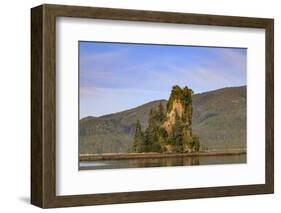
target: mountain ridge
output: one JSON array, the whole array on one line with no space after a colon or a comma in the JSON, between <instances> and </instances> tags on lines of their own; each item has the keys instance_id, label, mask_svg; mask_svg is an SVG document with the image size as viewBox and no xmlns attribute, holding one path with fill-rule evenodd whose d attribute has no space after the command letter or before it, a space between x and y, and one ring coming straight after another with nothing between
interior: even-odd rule
<instances>
[{"instance_id":1,"label":"mountain ridge","mask_svg":"<svg viewBox=\"0 0 281 213\"><path fill-rule=\"evenodd\" d=\"M240 86L238 87L227 87L206 92L198 93L193 95L193 106L192 127L195 133L199 135L200 141L202 145L202 149L213 149L220 150L236 148L246 149L246 86ZM143 129L147 127L148 114L151 109L156 109L160 102L162 103L166 112L167 101L163 99L149 102L134 108L97 117L89 116L80 119L79 124L79 143L80 153L104 153L127 152L132 144L132 136L134 132L136 121L139 120Z\"/></svg>"}]
</instances>

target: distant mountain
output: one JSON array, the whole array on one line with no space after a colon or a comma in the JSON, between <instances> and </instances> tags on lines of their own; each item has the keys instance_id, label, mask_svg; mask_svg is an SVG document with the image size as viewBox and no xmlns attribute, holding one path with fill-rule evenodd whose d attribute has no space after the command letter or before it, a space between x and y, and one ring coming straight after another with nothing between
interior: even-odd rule
<instances>
[{"instance_id":1,"label":"distant mountain","mask_svg":"<svg viewBox=\"0 0 281 213\"><path fill-rule=\"evenodd\" d=\"M193 131L198 134L200 138L201 148L206 149L224 150L231 149L246 149L246 86L241 87L225 88L200 94L194 95L193 102Z\"/></svg>"},{"instance_id":2,"label":"distant mountain","mask_svg":"<svg viewBox=\"0 0 281 213\"><path fill-rule=\"evenodd\" d=\"M225 88L208 92L193 95L193 110L192 123L193 132L199 135L202 150L217 150L242 149L246 149L246 86L241 87L237 87ZM156 109L161 101L166 111L167 100L153 101L132 109L120 112L99 117L88 117L81 119L79 123L80 147L80 153L110 153L127 152L132 145L136 121L139 120L144 130L147 126L148 116L151 109Z\"/></svg>"}]
</instances>

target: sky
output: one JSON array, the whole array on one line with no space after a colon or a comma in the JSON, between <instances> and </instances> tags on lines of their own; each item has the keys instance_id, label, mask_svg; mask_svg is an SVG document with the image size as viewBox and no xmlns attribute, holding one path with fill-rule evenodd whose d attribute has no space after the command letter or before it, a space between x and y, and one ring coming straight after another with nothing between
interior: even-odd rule
<instances>
[{"instance_id":1,"label":"sky","mask_svg":"<svg viewBox=\"0 0 281 213\"><path fill-rule=\"evenodd\" d=\"M133 108L151 101L163 99L168 99L173 85L186 86L190 88L196 93L200 93L221 88L246 85L247 53L247 49L243 48L227 48L184 46L115 43L95 42L89 42L79 41L79 50L80 118L88 116L99 116L117 112Z\"/></svg>"}]
</instances>

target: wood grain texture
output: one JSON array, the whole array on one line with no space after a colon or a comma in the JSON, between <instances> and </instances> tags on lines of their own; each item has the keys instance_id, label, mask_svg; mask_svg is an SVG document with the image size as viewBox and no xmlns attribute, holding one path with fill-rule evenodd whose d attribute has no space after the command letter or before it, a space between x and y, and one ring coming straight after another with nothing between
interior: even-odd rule
<instances>
[{"instance_id":1,"label":"wood grain texture","mask_svg":"<svg viewBox=\"0 0 281 213\"><path fill-rule=\"evenodd\" d=\"M43 6L32 9L31 20L31 202L35 205L42 206L43 202L43 186L42 184L43 178L42 155L43 157L42 122L42 89L42 79L43 41L42 43L43 35Z\"/></svg>"},{"instance_id":2,"label":"wood grain texture","mask_svg":"<svg viewBox=\"0 0 281 213\"><path fill-rule=\"evenodd\" d=\"M31 9L31 116L31 203L42 208L73 206L139 202L185 199L258 194L273 193L274 189L274 86L273 60L274 52L273 19L267 19L243 17L208 15L162 12L133 10L102 8L82 7L58 5L43 5ZM64 17L87 18L118 20L184 24L257 28L265 29L266 33L266 136L265 140L266 142L266 184L254 185L200 188L190 189L180 189L134 192L111 193L84 195L56 196L56 80L56 57L55 53L56 49L56 17Z\"/></svg>"},{"instance_id":3,"label":"wood grain texture","mask_svg":"<svg viewBox=\"0 0 281 213\"><path fill-rule=\"evenodd\" d=\"M265 57L266 65L266 69L265 73L266 77L266 114L265 118L266 128L266 139L265 137L266 147L265 153L266 159L266 184L269 192L274 193L274 21L272 20L266 27L266 52Z\"/></svg>"}]
</instances>

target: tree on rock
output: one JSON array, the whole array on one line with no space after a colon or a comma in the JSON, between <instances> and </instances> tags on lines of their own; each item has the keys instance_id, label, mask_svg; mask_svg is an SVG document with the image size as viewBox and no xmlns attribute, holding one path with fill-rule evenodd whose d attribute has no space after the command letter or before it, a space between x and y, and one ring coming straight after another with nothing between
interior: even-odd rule
<instances>
[{"instance_id":1,"label":"tree on rock","mask_svg":"<svg viewBox=\"0 0 281 213\"><path fill-rule=\"evenodd\" d=\"M192 112L193 114L192 99L193 91L186 86L182 88L176 85L177 86L173 86L169 99L167 103L166 112L164 112L164 108L161 102L159 104L157 110L151 109L148 120L148 125L143 134L141 127L139 121L137 121L133 147L135 152L197 152L200 148L199 137L192 133Z\"/></svg>"}]
</instances>

